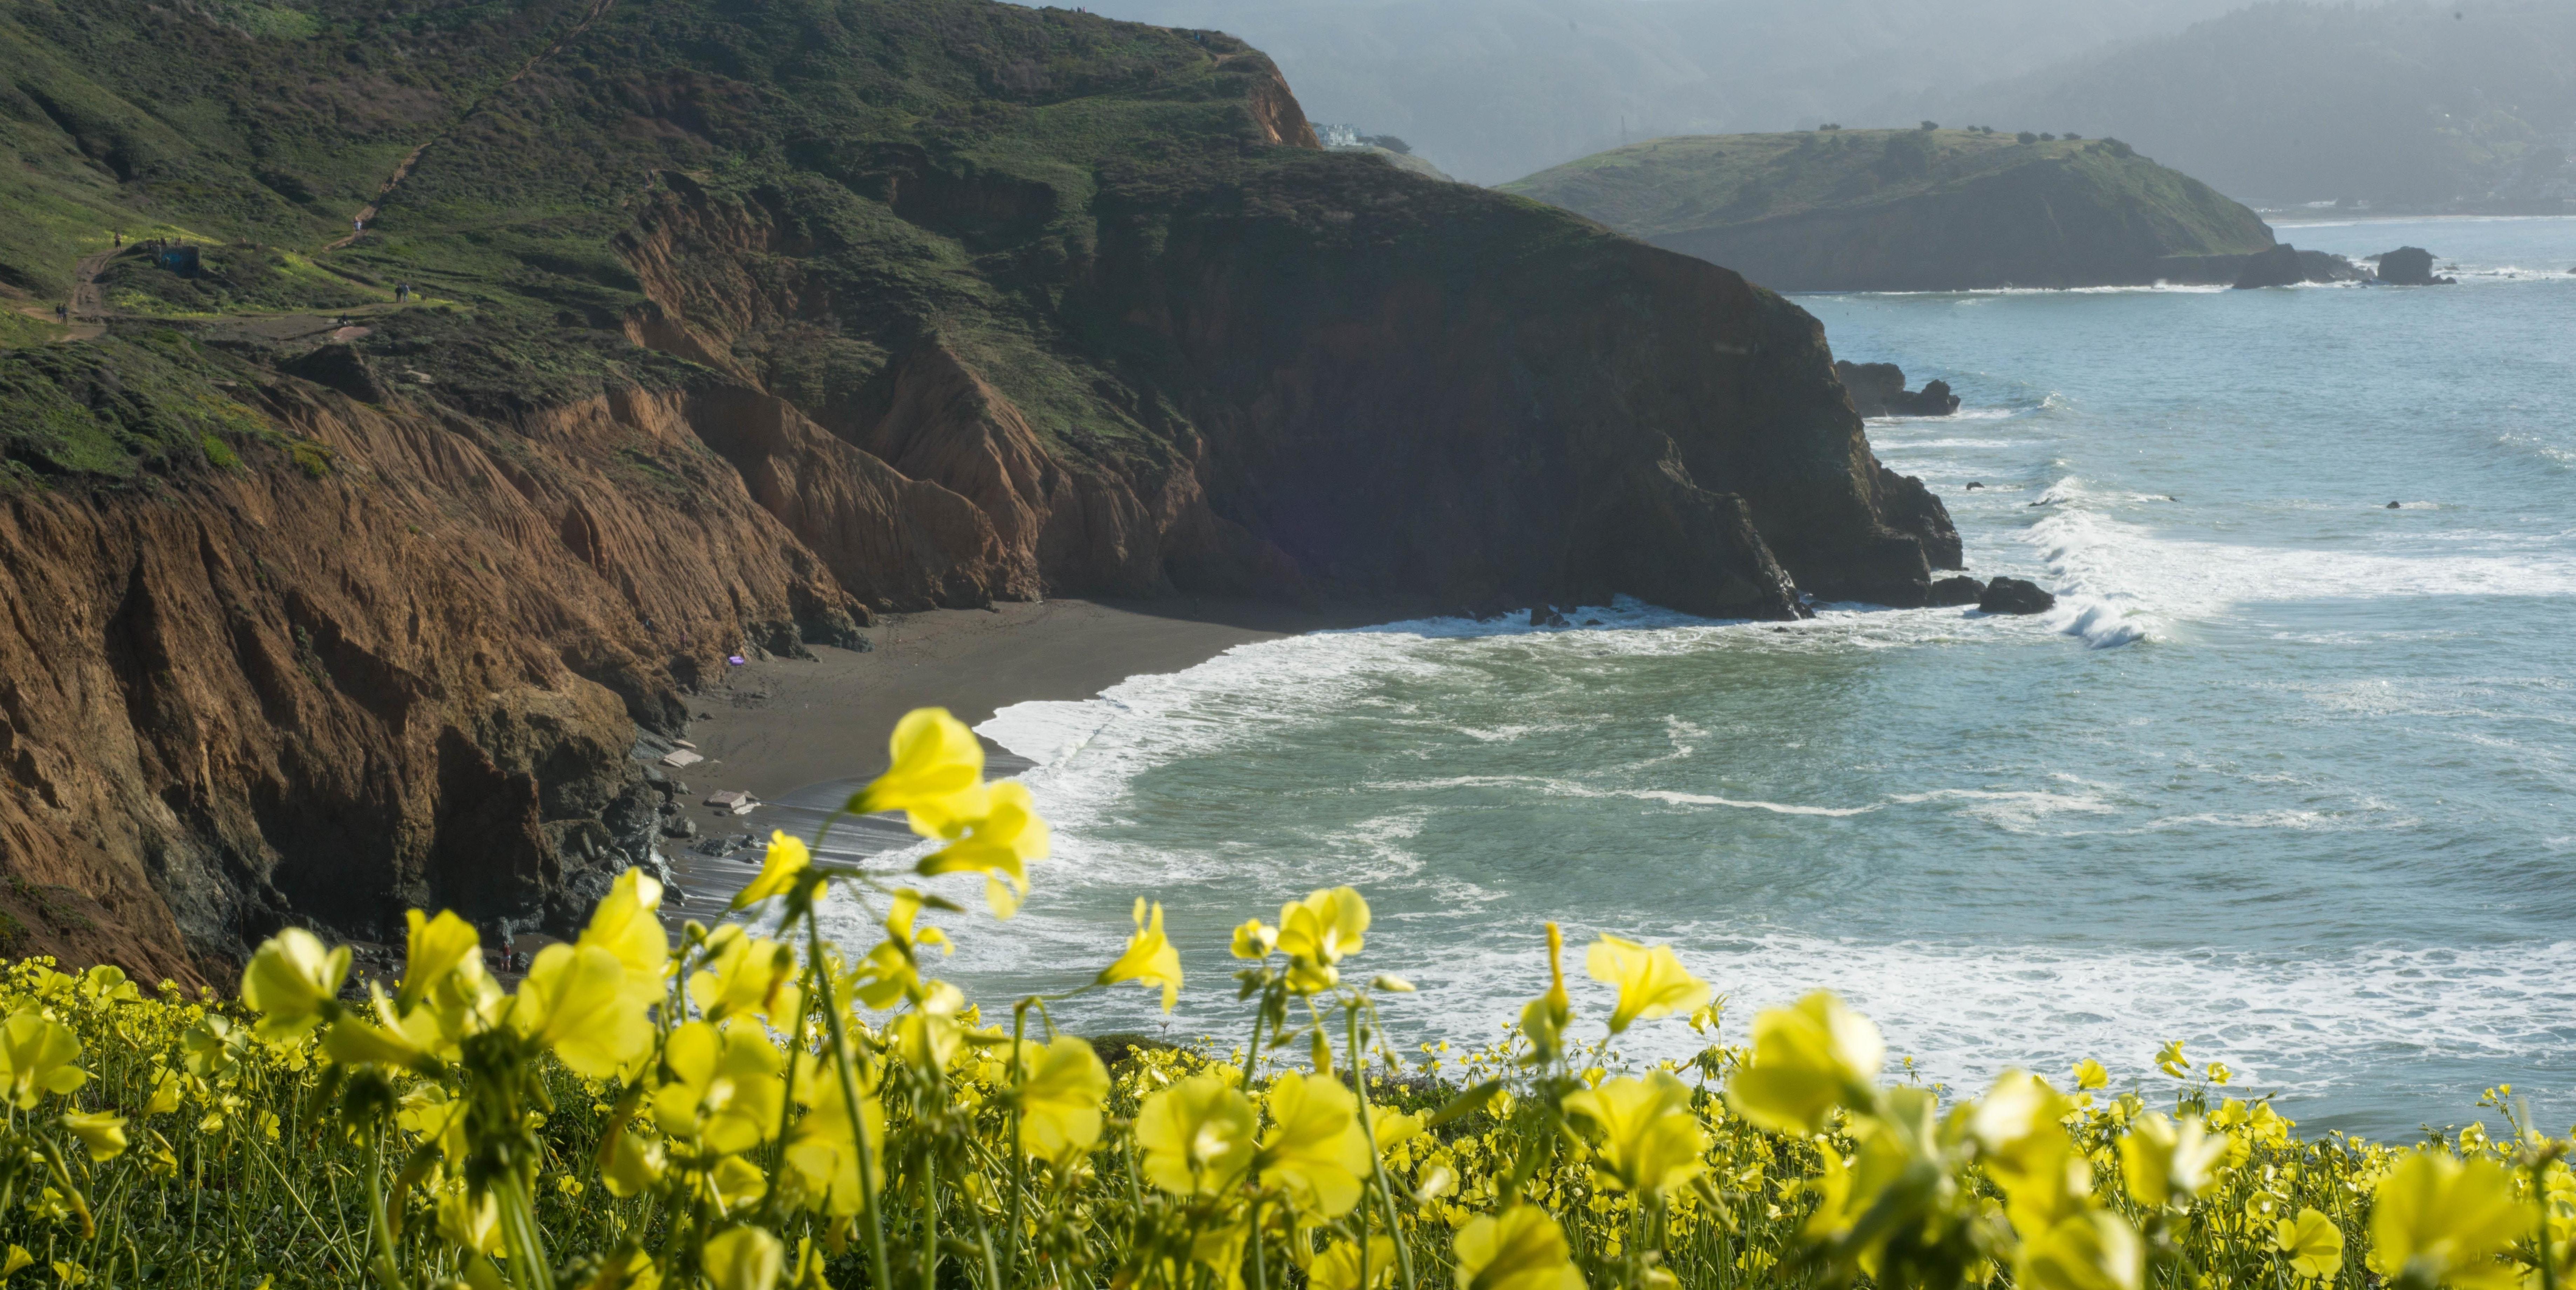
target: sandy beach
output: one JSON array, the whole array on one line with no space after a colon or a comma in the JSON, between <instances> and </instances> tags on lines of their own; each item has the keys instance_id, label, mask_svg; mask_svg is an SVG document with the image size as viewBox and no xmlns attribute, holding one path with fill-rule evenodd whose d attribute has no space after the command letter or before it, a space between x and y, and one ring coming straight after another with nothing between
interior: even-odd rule
<instances>
[{"instance_id":1,"label":"sandy beach","mask_svg":"<svg viewBox=\"0 0 2576 1290\"><path fill-rule=\"evenodd\" d=\"M1267 602L1173 598L1129 601L1066 599L889 616L865 632L874 648L865 652L819 647L815 659L759 658L731 670L724 683L691 699L691 740L708 760L679 773L697 836L664 840L677 890L664 906L671 917L715 921L728 897L754 872L761 852L747 842L779 829L807 837L853 786L885 768L887 736L904 711L941 705L972 726L1014 702L1087 699L1129 677L1180 671L1241 644L1326 628L1364 625L1407 616L1402 608L1385 606L1310 612ZM854 858L913 841L897 822L868 820L836 825L828 855ZM720 789L748 791L763 804L744 816L702 804ZM1027 765L988 745L988 773L1004 776ZM729 856L708 856L700 848L728 837L741 845Z\"/></svg>"}]
</instances>

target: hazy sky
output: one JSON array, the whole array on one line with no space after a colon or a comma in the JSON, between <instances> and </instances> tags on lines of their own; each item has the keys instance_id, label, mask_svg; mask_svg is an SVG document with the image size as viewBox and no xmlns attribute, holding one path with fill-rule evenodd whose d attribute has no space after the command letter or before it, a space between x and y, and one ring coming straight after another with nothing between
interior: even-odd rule
<instances>
[{"instance_id":1,"label":"hazy sky","mask_svg":"<svg viewBox=\"0 0 2576 1290\"><path fill-rule=\"evenodd\" d=\"M1789 129L1845 118L1930 91L2017 75L2124 38L2165 34L2236 7L2243 0L1103 0L1088 7L1109 16L1231 31L1273 54L1313 118L1398 135L1457 178L1495 184L1631 139L1667 134ZM1913 123L1851 119L1850 125Z\"/></svg>"}]
</instances>

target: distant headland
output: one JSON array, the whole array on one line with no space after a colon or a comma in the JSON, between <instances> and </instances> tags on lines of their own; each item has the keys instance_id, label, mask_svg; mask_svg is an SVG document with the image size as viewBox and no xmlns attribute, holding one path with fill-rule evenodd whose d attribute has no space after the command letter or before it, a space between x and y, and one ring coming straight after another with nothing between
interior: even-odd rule
<instances>
[{"instance_id":1,"label":"distant headland","mask_svg":"<svg viewBox=\"0 0 2576 1290\"><path fill-rule=\"evenodd\" d=\"M1761 285L1787 291L2055 288L2173 283L2228 285L2239 280L2250 258L2274 250L2274 233L2253 210L2117 141L1930 127L1663 138L1603 152L1506 184L1503 189L1572 210L1636 237L1735 269Z\"/></svg>"}]
</instances>

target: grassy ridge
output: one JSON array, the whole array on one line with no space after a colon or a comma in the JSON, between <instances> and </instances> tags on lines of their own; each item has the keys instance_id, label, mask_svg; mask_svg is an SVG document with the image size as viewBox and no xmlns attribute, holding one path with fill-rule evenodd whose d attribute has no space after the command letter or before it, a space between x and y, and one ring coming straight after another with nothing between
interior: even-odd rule
<instances>
[{"instance_id":1,"label":"grassy ridge","mask_svg":"<svg viewBox=\"0 0 2576 1290\"><path fill-rule=\"evenodd\" d=\"M1980 130L1844 130L1661 139L1598 154L1504 185L1505 189L1570 209L1638 237L1739 268L1763 282L1789 289L1902 289L2152 281L2136 275L2163 257L2238 256L2268 248L2274 239L2258 215L2196 180L2156 164L2115 140L2029 139Z\"/></svg>"}]
</instances>

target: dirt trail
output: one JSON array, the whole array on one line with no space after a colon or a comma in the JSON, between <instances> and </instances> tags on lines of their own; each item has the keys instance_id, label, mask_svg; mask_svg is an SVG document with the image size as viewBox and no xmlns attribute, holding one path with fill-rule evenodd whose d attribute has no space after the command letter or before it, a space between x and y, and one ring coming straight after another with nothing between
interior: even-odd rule
<instances>
[{"instance_id":1,"label":"dirt trail","mask_svg":"<svg viewBox=\"0 0 2576 1290\"><path fill-rule=\"evenodd\" d=\"M579 22L526 61L506 79L470 103L435 134L408 152L398 163L372 201L353 214L353 233L330 243L326 249L342 249L362 239L366 226L374 220L382 203L406 180L424 152L456 131L498 93L516 83L585 32L612 8L616 0L593 0Z\"/></svg>"},{"instance_id":2,"label":"dirt trail","mask_svg":"<svg viewBox=\"0 0 2576 1290\"><path fill-rule=\"evenodd\" d=\"M62 335L52 338L49 343L61 344L98 339L106 334L104 319L108 316L96 278L117 251L111 249L82 257L76 264L74 287L69 302L70 325ZM51 308L40 306L22 306L20 312L49 323L55 322L57 317Z\"/></svg>"}]
</instances>

